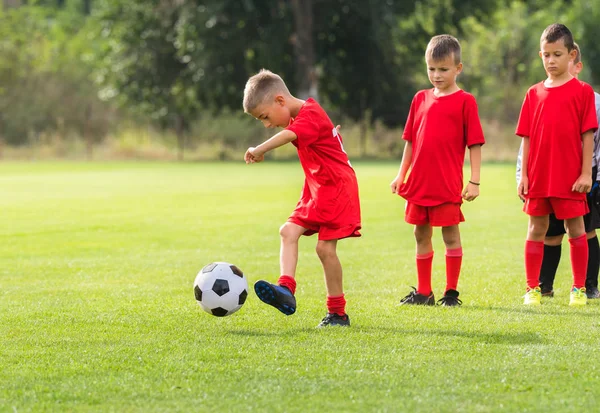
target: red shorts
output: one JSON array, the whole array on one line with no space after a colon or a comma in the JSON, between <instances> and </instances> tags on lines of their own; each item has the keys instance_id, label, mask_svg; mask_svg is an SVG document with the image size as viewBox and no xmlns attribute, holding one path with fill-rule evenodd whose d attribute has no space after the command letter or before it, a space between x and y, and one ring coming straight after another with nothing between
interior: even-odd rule
<instances>
[{"instance_id":1,"label":"red shorts","mask_svg":"<svg viewBox=\"0 0 600 413\"><path fill-rule=\"evenodd\" d=\"M586 215L589 211L588 205L585 200L576 200L551 197L547 198L530 198L526 199L523 209L524 212L531 216L544 216L553 213L555 214L556 218L564 220Z\"/></svg>"},{"instance_id":2,"label":"red shorts","mask_svg":"<svg viewBox=\"0 0 600 413\"><path fill-rule=\"evenodd\" d=\"M428 207L421 206L407 201L405 212L405 221L410 224L417 225L421 225L430 224L431 226L442 227L453 226L465 221L464 217L461 211L461 205L457 203L445 203L440 205Z\"/></svg>"},{"instance_id":3,"label":"red shorts","mask_svg":"<svg viewBox=\"0 0 600 413\"><path fill-rule=\"evenodd\" d=\"M307 221L292 215L287 221L307 229L302 235L309 236L318 233L318 239L324 241L341 239L351 237L360 237L361 235L359 231L361 228L361 224L353 224L341 227L332 227Z\"/></svg>"},{"instance_id":4,"label":"red shorts","mask_svg":"<svg viewBox=\"0 0 600 413\"><path fill-rule=\"evenodd\" d=\"M360 206L358 196L344 196L330 202L322 201L319 205L308 195L308 191L305 190L300 200L288 220L290 222L307 229L303 235L309 236L318 233L318 240L335 240L350 237L360 237L361 222L360 221Z\"/></svg>"}]
</instances>

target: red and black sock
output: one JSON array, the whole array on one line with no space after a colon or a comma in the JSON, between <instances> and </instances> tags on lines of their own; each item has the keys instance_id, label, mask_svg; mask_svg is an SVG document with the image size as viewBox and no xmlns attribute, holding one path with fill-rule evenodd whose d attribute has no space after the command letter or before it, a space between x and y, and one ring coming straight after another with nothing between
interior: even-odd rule
<instances>
[{"instance_id":1,"label":"red and black sock","mask_svg":"<svg viewBox=\"0 0 600 413\"><path fill-rule=\"evenodd\" d=\"M532 289L539 286L539 276L544 254L544 245L543 241L535 241L527 240L525 244L525 266L527 285L528 289Z\"/></svg>"},{"instance_id":2,"label":"red and black sock","mask_svg":"<svg viewBox=\"0 0 600 413\"><path fill-rule=\"evenodd\" d=\"M573 287L580 289L585 286L587 268L588 264L588 257L589 255L586 234L584 234L576 238L569 238L570 248L571 265L573 274Z\"/></svg>"},{"instance_id":3,"label":"red and black sock","mask_svg":"<svg viewBox=\"0 0 600 413\"><path fill-rule=\"evenodd\" d=\"M432 264L434 252L432 250L430 253L424 254L417 254L416 256L417 274L418 278L417 293L427 296L431 294L432 290L431 286L432 268Z\"/></svg>"},{"instance_id":4,"label":"red and black sock","mask_svg":"<svg viewBox=\"0 0 600 413\"><path fill-rule=\"evenodd\" d=\"M588 263L586 279L586 288L590 290L598 287L598 277L600 266L600 247L597 235L587 241L588 247Z\"/></svg>"},{"instance_id":5,"label":"red and black sock","mask_svg":"<svg viewBox=\"0 0 600 413\"><path fill-rule=\"evenodd\" d=\"M549 292L553 290L553 284L562 253L562 247L560 244L555 246L544 245L543 261L542 262L539 278L539 285L543 292Z\"/></svg>"},{"instance_id":6,"label":"red and black sock","mask_svg":"<svg viewBox=\"0 0 600 413\"><path fill-rule=\"evenodd\" d=\"M295 278L287 275L281 275L277 283L279 285L287 288L292 292L290 293L295 294L296 287L296 283Z\"/></svg>"},{"instance_id":7,"label":"red and black sock","mask_svg":"<svg viewBox=\"0 0 600 413\"><path fill-rule=\"evenodd\" d=\"M447 249L446 252L446 291L451 290L457 290L457 286L461 268L463 252L461 247L453 249Z\"/></svg>"},{"instance_id":8,"label":"red and black sock","mask_svg":"<svg viewBox=\"0 0 600 413\"><path fill-rule=\"evenodd\" d=\"M326 304L328 313L334 313L341 316L345 315L345 308L346 302L344 294L337 296L327 296Z\"/></svg>"}]
</instances>

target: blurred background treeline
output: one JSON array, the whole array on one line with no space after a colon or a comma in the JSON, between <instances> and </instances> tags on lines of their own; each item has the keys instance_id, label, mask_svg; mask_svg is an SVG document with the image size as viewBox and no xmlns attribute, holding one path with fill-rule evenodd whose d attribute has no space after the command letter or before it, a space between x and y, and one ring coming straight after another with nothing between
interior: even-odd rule
<instances>
[{"instance_id":1,"label":"blurred background treeline","mask_svg":"<svg viewBox=\"0 0 600 413\"><path fill-rule=\"evenodd\" d=\"M460 86L476 96L488 143L483 153L487 160L513 160L519 143L513 132L526 88L546 77L538 55L540 34L549 23L561 22L570 27L582 49L584 68L581 79L600 87L600 0L545 1L477 0L93 0L0 0L0 156L4 159L38 159L42 158L101 159L135 158L200 160L241 158L246 147L266 139L272 131L264 130L259 122L242 112L242 90L248 77L264 67L280 74L297 97L315 96L342 128L346 148L352 157L400 158L402 149L401 132L414 92L428 86L423 53L431 36L442 33L454 34L462 43L464 70L459 79ZM294 156L294 148L282 148L270 156L281 159Z\"/></svg>"}]
</instances>

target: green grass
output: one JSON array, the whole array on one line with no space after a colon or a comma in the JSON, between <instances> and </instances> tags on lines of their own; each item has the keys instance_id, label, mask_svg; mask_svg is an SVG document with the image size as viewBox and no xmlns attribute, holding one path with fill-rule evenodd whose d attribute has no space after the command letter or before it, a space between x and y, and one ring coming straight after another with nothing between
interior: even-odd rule
<instances>
[{"instance_id":1,"label":"green grass","mask_svg":"<svg viewBox=\"0 0 600 413\"><path fill-rule=\"evenodd\" d=\"M105 412L227 412L425 411L429 412L568 411L594 410L600 382L600 369L596 360L600 327L600 302L592 302L585 309L568 308L570 269L566 244L556 284L556 296L534 310L521 305L525 282L522 259L527 219L515 194L513 165L483 165L481 197L462 208L467 220L461 227L465 255L459 287L464 304L461 308L407 308L396 305L416 282L412 228L403 221L403 200L389 193L389 183L397 171L398 163L357 163L363 214L363 238L340 241L339 252L344 268L348 310L353 322L351 329L314 329L326 311L322 270L314 252L315 236L301 240L298 274L298 313L288 318L260 302L252 292L243 308L232 317L218 318L205 314L195 302L191 285L198 270L209 262L223 260L237 264L252 283L260 278L275 280L278 274L279 228L296 204L303 178L298 163L267 163L249 166L241 164L102 163L1 163L0 173L0 412L90 411ZM439 230L434 232L434 292L441 294L444 287L443 246Z\"/></svg>"}]
</instances>

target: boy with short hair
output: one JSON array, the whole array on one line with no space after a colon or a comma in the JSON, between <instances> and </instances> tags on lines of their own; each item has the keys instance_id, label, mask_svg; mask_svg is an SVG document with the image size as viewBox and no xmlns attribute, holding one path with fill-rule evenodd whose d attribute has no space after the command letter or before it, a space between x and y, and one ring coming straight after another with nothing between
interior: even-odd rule
<instances>
[{"instance_id":1,"label":"boy with short hair","mask_svg":"<svg viewBox=\"0 0 600 413\"><path fill-rule=\"evenodd\" d=\"M523 210L530 216L525 251L525 267L527 282L527 291L524 298L524 305L539 305L541 301L541 290L539 286L539 276L544 254L544 238L549 226L549 214L554 213L557 219L564 219L569 240L573 281L569 305L580 306L587 304L585 284L588 256L588 251L583 216L589 212L585 194L590 191L592 184L592 167L593 133L598 127L594 103L594 92L588 84L573 77L569 71L569 63L577 57L572 34L568 28L561 24L552 24L545 29L540 40L541 49L539 53L548 76L546 80L531 87L525 96L515 134L523 138L522 172L517 194L526 200Z\"/></svg>"},{"instance_id":2,"label":"boy with short hair","mask_svg":"<svg viewBox=\"0 0 600 413\"><path fill-rule=\"evenodd\" d=\"M600 299L600 292L598 288L598 274L600 266L600 247L595 229L600 227L600 211L595 199L598 194L597 168L600 158L600 134L598 129L594 135L594 146L592 162L592 173L593 189L587 196L588 207L590 212L583 217L588 247L588 262L585 284L587 299ZM557 219L554 214L549 214L549 227L544 238L544 254L539 277L539 281L542 297L554 297L553 284L562 253L562 243L563 237L566 232L563 220ZM576 79L583 68L580 48L575 41L574 46L576 54L574 61L569 64L569 71ZM522 144L517 159L516 181L518 186L521 176ZM594 92L595 100L596 117L600 122L600 94Z\"/></svg>"},{"instance_id":3,"label":"boy with short hair","mask_svg":"<svg viewBox=\"0 0 600 413\"><path fill-rule=\"evenodd\" d=\"M438 35L430 40L425 55L429 79L434 89L419 91L413 99L402 138L406 141L403 156L398 174L391 183L391 190L406 199L405 221L415 226L416 256L418 287L401 300L401 304L434 305L435 299L431 284L433 252L432 237L433 227L442 227L442 234L446 249L446 286L444 296L437 303L443 306L457 306L462 304L457 289L463 255L458 224L465 220L460 208L463 200L472 201L479 196L481 153L481 147L485 142L475 99L472 95L460 89L455 80L462 70L460 45L457 39L449 35ZM470 149L471 177L463 191L463 169L466 147Z\"/></svg>"},{"instance_id":4,"label":"boy with short hair","mask_svg":"<svg viewBox=\"0 0 600 413\"><path fill-rule=\"evenodd\" d=\"M292 96L281 77L264 69L247 81L244 92L243 108L245 112L260 120L266 128L280 127L285 129L256 147L249 147L244 156L246 163L262 162L266 152L291 142L296 148L306 178L300 199L290 217L280 228L281 243L280 254L280 275L276 285L262 280L255 282L254 289L261 301L273 306L286 315L290 315L296 312L296 300L294 295L296 287L295 275L298 257L298 241L300 236L318 233L316 251L324 269L327 294L327 314L317 327L336 326L350 326L350 320L345 310L346 302L343 289L342 268L337 253L337 241L344 238L361 236L360 208L357 179L343 146L341 136L321 106L312 97L305 101Z\"/></svg>"}]
</instances>

